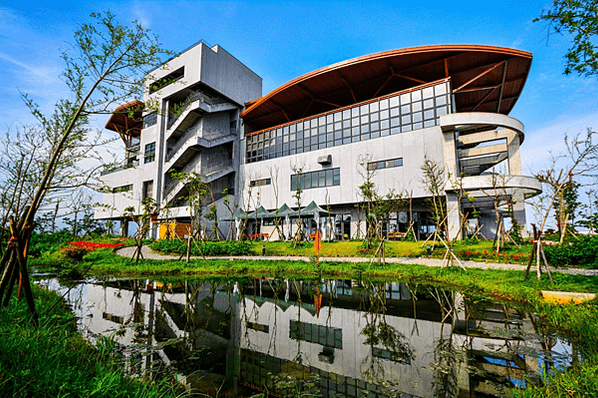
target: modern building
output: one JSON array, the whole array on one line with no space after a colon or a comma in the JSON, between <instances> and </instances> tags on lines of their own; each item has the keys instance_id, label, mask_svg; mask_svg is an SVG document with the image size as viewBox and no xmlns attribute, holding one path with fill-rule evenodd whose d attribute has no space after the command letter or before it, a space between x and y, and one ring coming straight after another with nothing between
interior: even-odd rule
<instances>
[{"instance_id":1,"label":"modern building","mask_svg":"<svg viewBox=\"0 0 598 398\"><path fill-rule=\"evenodd\" d=\"M234 221L237 228L245 224L244 234L290 239L300 229L308 236L318 227L328 239L346 239L364 236L366 225L365 216L359 205L365 201L358 188L369 178L380 197L393 192L407 199L403 208L393 212L384 228L389 237L400 236L411 227L420 239L434 230L429 215L430 188L423 182L424 159L436 165L444 182L440 189L447 199L449 236L465 235L462 218L471 219L469 233L477 230L490 239L498 229L496 211L525 225L525 198L542 192L536 179L522 175L520 147L525 135L522 123L508 116L521 93L531 65L532 54L520 50L476 45L440 45L394 50L351 59L305 74L261 97L261 79L218 46L210 48L202 42L166 64L165 70L157 70L146 101L157 101L165 111L143 116L144 124L132 143L144 148L143 163L131 170L113 172L103 176L105 183L114 190L103 199L112 209L98 214L97 218L121 218L124 203L136 205L150 192L162 206L170 204L169 220L189 222L189 210L183 199L187 193L183 184L170 178L170 170L197 171L219 194L226 187L235 215L217 202L219 218ZM294 220L302 218L302 227ZM163 212L158 218L167 221Z\"/></svg>"}]
</instances>

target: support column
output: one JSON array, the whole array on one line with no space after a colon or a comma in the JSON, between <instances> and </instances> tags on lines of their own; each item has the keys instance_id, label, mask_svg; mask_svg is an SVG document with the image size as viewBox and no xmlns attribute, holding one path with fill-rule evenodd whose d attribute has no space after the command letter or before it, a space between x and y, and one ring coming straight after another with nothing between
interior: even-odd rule
<instances>
[{"instance_id":1,"label":"support column","mask_svg":"<svg viewBox=\"0 0 598 398\"><path fill-rule=\"evenodd\" d=\"M461 240L463 235L459 232L461 225L461 219L459 209L460 204L458 199L458 195L454 193L447 192L446 195L448 216L447 220L448 228L447 235L447 239L451 239L456 238L456 240Z\"/></svg>"},{"instance_id":2,"label":"support column","mask_svg":"<svg viewBox=\"0 0 598 398\"><path fill-rule=\"evenodd\" d=\"M126 217L122 217L120 221L120 235L123 237L127 237L128 235L128 220Z\"/></svg>"}]
</instances>

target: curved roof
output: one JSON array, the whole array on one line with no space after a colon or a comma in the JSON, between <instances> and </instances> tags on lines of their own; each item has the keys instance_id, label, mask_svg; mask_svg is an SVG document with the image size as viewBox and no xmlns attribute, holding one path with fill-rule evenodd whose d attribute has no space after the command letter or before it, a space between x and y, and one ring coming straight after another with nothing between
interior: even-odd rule
<instances>
[{"instance_id":1,"label":"curved roof","mask_svg":"<svg viewBox=\"0 0 598 398\"><path fill-rule=\"evenodd\" d=\"M143 122L142 117L142 113L144 109L144 103L137 100L132 101L117 107L110 117L105 126L106 129L119 133L121 136L126 135L139 136L140 134Z\"/></svg>"},{"instance_id":2,"label":"curved roof","mask_svg":"<svg viewBox=\"0 0 598 398\"><path fill-rule=\"evenodd\" d=\"M503 47L472 45L434 45L394 50L362 56L325 67L299 77L283 85L264 96L246 104L247 108L241 115L245 123L256 131L314 115L446 78L450 77L458 113L475 111L508 114L515 104L524 86L532 62L532 53Z\"/></svg>"}]
</instances>

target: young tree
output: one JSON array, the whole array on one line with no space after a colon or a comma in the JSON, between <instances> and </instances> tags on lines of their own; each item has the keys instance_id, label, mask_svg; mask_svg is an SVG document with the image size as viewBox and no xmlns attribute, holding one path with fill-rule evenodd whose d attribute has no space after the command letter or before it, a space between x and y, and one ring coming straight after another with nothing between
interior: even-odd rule
<instances>
[{"instance_id":1,"label":"young tree","mask_svg":"<svg viewBox=\"0 0 598 398\"><path fill-rule=\"evenodd\" d=\"M114 106L142 96L146 69L162 65L162 56L167 53L160 46L155 35L135 22L130 27L120 24L112 13L91 13L92 23L82 24L75 33L72 47L61 55L67 66L61 75L71 92L69 99L59 100L52 117L46 117L34 101L27 95L23 96L24 101L39 122L44 141L50 144L51 154L38 175L34 190L23 217L11 219L11 238L0 264L0 270L5 270L0 287L10 284L4 280L21 275L29 307L36 321L35 309L26 267L27 249L33 228L35 216L48 192L60 177L61 167L74 167L79 159L68 156L69 151L79 149L88 136L87 124L89 115L99 113L109 113ZM6 292L0 288L0 297ZM8 288L6 295L12 294ZM19 272L12 272L18 267Z\"/></svg>"},{"instance_id":2,"label":"young tree","mask_svg":"<svg viewBox=\"0 0 598 398\"><path fill-rule=\"evenodd\" d=\"M598 46L597 42L598 32L598 0L553 0L551 7L543 12L535 21L543 21L548 23L547 27L548 31L547 37L554 33L562 34L565 32L572 36L572 44L565 56L566 62L564 73L567 74L574 72L588 77L593 76L598 76Z\"/></svg>"}]
</instances>

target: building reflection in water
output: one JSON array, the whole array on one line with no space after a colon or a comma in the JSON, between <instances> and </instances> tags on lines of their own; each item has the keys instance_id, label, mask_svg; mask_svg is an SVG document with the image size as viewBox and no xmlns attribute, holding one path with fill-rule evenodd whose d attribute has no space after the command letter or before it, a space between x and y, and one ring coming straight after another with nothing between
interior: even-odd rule
<instances>
[{"instance_id":1,"label":"building reflection in water","mask_svg":"<svg viewBox=\"0 0 598 398\"><path fill-rule=\"evenodd\" d=\"M68 298L81 319L80 323L90 339L108 335L115 337L130 372L139 372L163 363L174 368L180 380L210 395L247 396L263 390L275 395L284 395L310 381L319 385L321 396L368 397L439 397L504 396L511 387L525 388L527 382L540 382L540 377L549 366L566 367L570 361L572 349L568 343L538 334L536 320L527 313L501 304L476 300L457 292L415 283L381 282L346 280L247 279L196 281L188 280L166 284L150 281L123 280L81 284L68 292ZM50 287L61 290L53 280Z\"/></svg>"}]
</instances>

